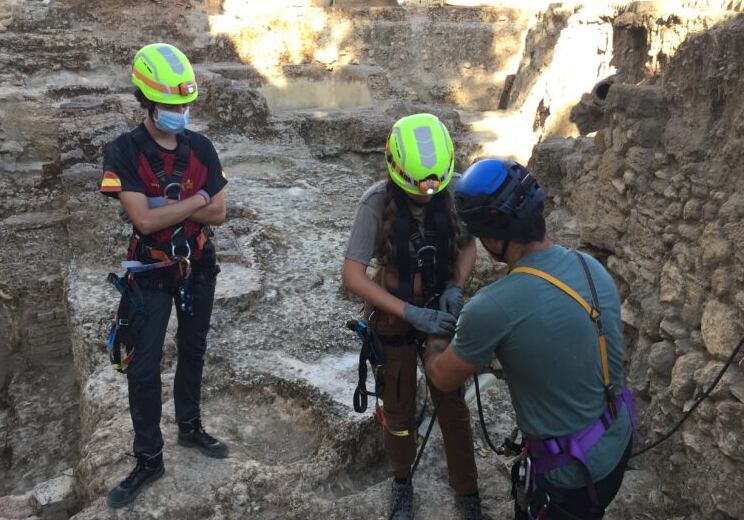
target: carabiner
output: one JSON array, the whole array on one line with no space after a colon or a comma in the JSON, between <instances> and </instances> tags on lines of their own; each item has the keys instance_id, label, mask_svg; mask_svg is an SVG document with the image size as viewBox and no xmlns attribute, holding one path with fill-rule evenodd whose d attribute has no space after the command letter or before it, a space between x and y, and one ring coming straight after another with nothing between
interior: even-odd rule
<instances>
[{"instance_id":1,"label":"carabiner","mask_svg":"<svg viewBox=\"0 0 744 520\"><path fill-rule=\"evenodd\" d=\"M540 496L545 498L541 501L542 503L536 505L540 507L539 508L536 513L533 513L533 508L534 502L528 503L527 510L527 515L530 520L545 520L551 500L550 495L546 492L539 490Z\"/></svg>"},{"instance_id":2,"label":"carabiner","mask_svg":"<svg viewBox=\"0 0 744 520\"><path fill-rule=\"evenodd\" d=\"M191 263L188 255L185 257L176 257L179 262L179 267L181 275L183 279L189 279L191 275ZM184 271L183 264L186 266Z\"/></svg>"},{"instance_id":3,"label":"carabiner","mask_svg":"<svg viewBox=\"0 0 744 520\"><path fill-rule=\"evenodd\" d=\"M424 262L421 255L428 253L432 254L431 260L433 265L437 264L436 263L436 254L437 250L435 246L431 245L427 245L422 247L416 252L417 264L419 268L423 267Z\"/></svg>"},{"instance_id":4,"label":"carabiner","mask_svg":"<svg viewBox=\"0 0 744 520\"><path fill-rule=\"evenodd\" d=\"M177 250L180 245L178 247L175 242L171 241L171 257L175 260L189 260L191 255L191 249L188 241L184 239L183 243L183 247L184 245L186 250L186 255L180 255Z\"/></svg>"},{"instance_id":5,"label":"carabiner","mask_svg":"<svg viewBox=\"0 0 744 520\"><path fill-rule=\"evenodd\" d=\"M163 190L165 196L169 199L176 200L180 200L181 187L180 183L172 182L165 186ZM174 196L170 196L172 191L174 191Z\"/></svg>"}]
</instances>

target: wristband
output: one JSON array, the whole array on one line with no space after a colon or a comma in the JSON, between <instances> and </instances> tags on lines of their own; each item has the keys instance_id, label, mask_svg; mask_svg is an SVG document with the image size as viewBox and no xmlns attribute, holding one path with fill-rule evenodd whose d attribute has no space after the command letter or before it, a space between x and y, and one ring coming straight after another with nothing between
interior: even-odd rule
<instances>
[{"instance_id":1,"label":"wristband","mask_svg":"<svg viewBox=\"0 0 744 520\"><path fill-rule=\"evenodd\" d=\"M166 205L168 203L167 202L166 198L161 196L162 197L147 197L148 205L150 209L161 207Z\"/></svg>"},{"instance_id":2,"label":"wristband","mask_svg":"<svg viewBox=\"0 0 744 520\"><path fill-rule=\"evenodd\" d=\"M201 189L195 194L202 196L205 200L206 204L208 204L211 202L211 198L207 192L205 190Z\"/></svg>"}]
</instances>

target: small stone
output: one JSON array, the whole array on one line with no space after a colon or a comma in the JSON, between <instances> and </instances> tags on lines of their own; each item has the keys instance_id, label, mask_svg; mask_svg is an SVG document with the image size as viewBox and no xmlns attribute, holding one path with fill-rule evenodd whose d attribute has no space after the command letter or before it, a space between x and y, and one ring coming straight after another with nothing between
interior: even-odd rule
<instances>
[{"instance_id":1,"label":"small stone","mask_svg":"<svg viewBox=\"0 0 744 520\"><path fill-rule=\"evenodd\" d=\"M649 365L653 371L660 375L667 377L670 377L677 357L674 344L669 341L661 341L663 342L654 343L651 347L648 359Z\"/></svg>"},{"instance_id":2,"label":"small stone","mask_svg":"<svg viewBox=\"0 0 744 520\"><path fill-rule=\"evenodd\" d=\"M714 435L716 442L724 454L740 462L744 462L744 443L741 442L740 436L740 432L744 430L744 404L732 401L723 401L716 408L716 425L714 429Z\"/></svg>"},{"instance_id":3,"label":"small stone","mask_svg":"<svg viewBox=\"0 0 744 520\"><path fill-rule=\"evenodd\" d=\"M714 266L730 258L732 250L730 241L717 237L704 237L702 242L703 260L703 265L708 266Z\"/></svg>"},{"instance_id":4,"label":"small stone","mask_svg":"<svg viewBox=\"0 0 744 520\"><path fill-rule=\"evenodd\" d=\"M660 326L661 331L667 334L672 339L681 339L689 337L689 332L684 322L677 319L666 317L662 319Z\"/></svg>"},{"instance_id":5,"label":"small stone","mask_svg":"<svg viewBox=\"0 0 744 520\"><path fill-rule=\"evenodd\" d=\"M635 328L639 328L640 324L639 316L638 312L634 306L626 299L623 303L621 309L621 318L622 322L627 324Z\"/></svg>"},{"instance_id":6,"label":"small stone","mask_svg":"<svg viewBox=\"0 0 744 520\"><path fill-rule=\"evenodd\" d=\"M0 153L18 153L23 152L24 148L21 144L16 141L4 141L0 147Z\"/></svg>"},{"instance_id":7,"label":"small stone","mask_svg":"<svg viewBox=\"0 0 744 520\"><path fill-rule=\"evenodd\" d=\"M742 334L739 315L734 308L717 300L711 300L705 306L701 322L702 337L704 342L705 348L713 355L720 358L724 358L728 357L733 349L737 344Z\"/></svg>"},{"instance_id":8,"label":"small stone","mask_svg":"<svg viewBox=\"0 0 744 520\"><path fill-rule=\"evenodd\" d=\"M704 362L705 359L703 354L698 352L694 352L680 356L677 359L672 370L672 375L670 384L670 388L673 396L677 402L685 401L691 397L695 388L695 384L693 379L694 373Z\"/></svg>"},{"instance_id":9,"label":"small stone","mask_svg":"<svg viewBox=\"0 0 744 520\"><path fill-rule=\"evenodd\" d=\"M28 518L32 516L34 512L29 501L30 494L25 495L9 496L0 497L0 518L15 519L19 519Z\"/></svg>"},{"instance_id":10,"label":"small stone","mask_svg":"<svg viewBox=\"0 0 744 520\"><path fill-rule=\"evenodd\" d=\"M42 514L46 517L67 511L75 504L76 499L73 487L74 481L72 476L65 474L38 485L34 488L31 494L31 504L37 514Z\"/></svg>"},{"instance_id":11,"label":"small stone","mask_svg":"<svg viewBox=\"0 0 744 520\"><path fill-rule=\"evenodd\" d=\"M611 182L612 185L619 194L624 194L626 189L626 185L625 184L622 180L618 179L612 179Z\"/></svg>"}]
</instances>

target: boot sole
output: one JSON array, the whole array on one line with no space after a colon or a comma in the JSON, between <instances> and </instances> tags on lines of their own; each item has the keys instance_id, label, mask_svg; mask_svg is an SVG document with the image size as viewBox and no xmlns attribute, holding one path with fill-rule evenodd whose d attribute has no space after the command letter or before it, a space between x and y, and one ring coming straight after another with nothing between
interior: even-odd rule
<instances>
[{"instance_id":1,"label":"boot sole","mask_svg":"<svg viewBox=\"0 0 744 520\"><path fill-rule=\"evenodd\" d=\"M139 488L125 500L120 502L112 502L108 496L107 499L107 504L112 508L117 509L125 506L129 504L134 501L141 492L148 486L152 483L159 479L163 476L165 471L163 466L160 471L147 478Z\"/></svg>"},{"instance_id":2,"label":"boot sole","mask_svg":"<svg viewBox=\"0 0 744 520\"><path fill-rule=\"evenodd\" d=\"M179 445L190 448L196 448L206 456L211 458L222 459L227 458L229 454L229 450L226 446L223 452L216 452L193 442L179 437L177 441Z\"/></svg>"}]
</instances>

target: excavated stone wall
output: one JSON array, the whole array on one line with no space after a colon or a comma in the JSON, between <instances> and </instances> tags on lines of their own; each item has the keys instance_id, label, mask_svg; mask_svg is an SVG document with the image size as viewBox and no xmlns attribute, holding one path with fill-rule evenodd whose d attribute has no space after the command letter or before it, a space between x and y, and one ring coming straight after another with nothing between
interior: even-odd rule
<instances>
[{"instance_id":1,"label":"excavated stone wall","mask_svg":"<svg viewBox=\"0 0 744 520\"><path fill-rule=\"evenodd\" d=\"M379 432L371 417L350 412L358 345L343 325L360 304L339 289L339 267L356 204L366 186L385 175L382 150L388 130L397 118L416 111L436 112L454 135L459 170L477 156L492 153L527 160L537 141L531 164L552 195L549 225L562 242L589 248L607 263L621 286L628 340L630 381L641 399L642 432L658 433L686 408L735 340L744 298L735 287L744 274L736 260L740 200L726 183L736 174L738 97L737 24L713 26L741 7L717 2L679 2L676 10L657 2L597 5L503 2L478 7L360 6L354 2L292 1L270 8L242 0L133 2L56 0L4 3L0 13L0 240L0 303L0 389L0 517L110 518L102 495L128 471L131 434L124 379L111 370L103 346L117 294L102 281L123 255L129 228L117 220L115 203L97 194L103 145L141 118L126 72L132 53L145 42L161 39L178 45L194 60L201 90L191 126L213 139L229 179L228 220L216 233L221 265L204 384L204 409L210 431L228 440L234 455L224 462L207 461L175 445L170 385L174 375L174 322L169 326L163 365L167 475L123 514L139 518L366 518L386 504L387 478ZM607 518L735 518L742 515L740 502L723 498L724 478L740 485L741 370L738 366L682 433L656 454L636 461ZM436 432L417 475L418 516L449 519L456 515L447 486L440 436ZM507 468L475 434L484 507L495 518L507 518L511 509ZM513 423L505 385L498 381L484 392L487 423L495 439L511 431ZM617 73L610 88L583 100L593 118L577 113L579 128L599 129L595 136L553 141L548 137L577 135L568 112L599 79ZM475 288L496 276L487 260L480 258L471 287ZM713 432L714 451L697 451L712 445L702 432ZM691 496L690 489L705 489L705 497Z\"/></svg>"},{"instance_id":2,"label":"excavated stone wall","mask_svg":"<svg viewBox=\"0 0 744 520\"><path fill-rule=\"evenodd\" d=\"M629 380L640 405L641 428L647 440L655 439L673 425L712 381L744 332L742 324L744 267L740 259L744 202L738 182L742 157L741 145L742 67L738 56L744 42L744 20L739 18L713 27L683 43L655 85L613 84L607 95L606 126L592 138L549 141L535 148L532 167L552 191L554 207L568 211L578 222L581 245L601 254L620 285L623 299L623 318L628 344ZM664 495L648 495L669 515L691 514L696 518L716 519L743 518L744 506L730 491L742 487L744 457L739 437L744 421L744 374L739 355L709 399L702 404L677 435L636 463L655 468Z\"/></svg>"}]
</instances>

